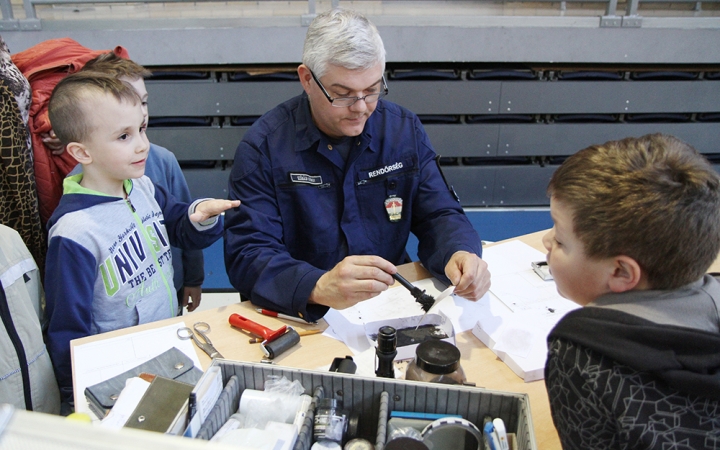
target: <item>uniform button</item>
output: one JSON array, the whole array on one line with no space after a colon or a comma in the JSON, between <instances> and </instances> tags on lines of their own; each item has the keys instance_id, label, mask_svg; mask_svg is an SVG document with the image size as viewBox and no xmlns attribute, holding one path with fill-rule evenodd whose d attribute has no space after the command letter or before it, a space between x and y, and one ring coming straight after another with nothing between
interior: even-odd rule
<instances>
[{"instance_id":1,"label":"uniform button","mask_svg":"<svg viewBox=\"0 0 720 450\"><path fill-rule=\"evenodd\" d=\"M332 145L328 144L328 149L330 150L334 149L332 147Z\"/></svg>"},{"instance_id":2,"label":"uniform button","mask_svg":"<svg viewBox=\"0 0 720 450\"><path fill-rule=\"evenodd\" d=\"M358 141L356 145L359 146L360 145L360 141Z\"/></svg>"}]
</instances>

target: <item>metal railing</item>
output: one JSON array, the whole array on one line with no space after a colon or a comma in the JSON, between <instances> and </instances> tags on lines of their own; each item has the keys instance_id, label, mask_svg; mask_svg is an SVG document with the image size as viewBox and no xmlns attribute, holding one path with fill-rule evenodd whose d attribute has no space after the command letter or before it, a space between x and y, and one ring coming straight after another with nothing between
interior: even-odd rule
<instances>
[{"instance_id":1,"label":"metal railing","mask_svg":"<svg viewBox=\"0 0 720 450\"><path fill-rule=\"evenodd\" d=\"M12 0L0 0L0 10L2 14L2 20L0 20L0 30L41 30L40 20L36 8L36 6L87 5L136 4L164 3L168 4L179 3L192 3L197 4L217 2L219 0L23 0L23 6L25 14L25 19L14 19ZM592 3L604 6L604 14L599 16L599 27L642 27L642 18L638 13L640 3L647 4L692 4L694 11L702 11L702 3L720 3L720 0L626 0L624 14L618 14L618 0L563 0L559 1L547 0L512 0L520 3L524 2L543 3L558 5L558 13L563 14L566 10L568 4ZM301 24L307 26L315 16L316 0L296 0L300 2L307 2L307 12L301 15ZM256 4L265 2L270 3L282 0L258 0ZM339 6L339 0L331 0L332 7ZM284 4L288 0L283 0ZM399 4L402 0L397 0Z\"/></svg>"},{"instance_id":2,"label":"metal railing","mask_svg":"<svg viewBox=\"0 0 720 450\"><path fill-rule=\"evenodd\" d=\"M15 19L11 0L0 0L0 12L2 12L2 20L0 20L0 31L5 30L37 30L41 29L40 20L38 17L36 7L40 5L87 5L110 4L137 4L160 3L212 3L219 0L23 0L23 6L25 14L25 19ZM302 25L307 26L316 15L316 0L296 0L299 2L307 2L307 13L301 16ZM336 8L339 4L339 0L331 0L331 6ZM261 2L286 1L288 0L258 0Z\"/></svg>"}]
</instances>

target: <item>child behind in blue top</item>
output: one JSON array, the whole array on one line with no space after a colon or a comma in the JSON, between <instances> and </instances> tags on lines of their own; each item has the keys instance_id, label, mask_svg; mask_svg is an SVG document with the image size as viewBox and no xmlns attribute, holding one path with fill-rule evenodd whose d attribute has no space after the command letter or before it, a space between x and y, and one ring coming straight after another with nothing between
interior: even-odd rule
<instances>
[{"instance_id":1,"label":"child behind in blue top","mask_svg":"<svg viewBox=\"0 0 720 450\"><path fill-rule=\"evenodd\" d=\"M720 283L706 272L720 252L720 178L708 161L693 148L671 136L657 134L594 145L569 157L553 175L548 190L554 227L543 239L550 268L560 294L583 306L563 317L549 335L545 378L552 415L564 449L717 449L720 444Z\"/></svg>"},{"instance_id":2,"label":"child behind in blue top","mask_svg":"<svg viewBox=\"0 0 720 450\"><path fill-rule=\"evenodd\" d=\"M230 208L238 207L240 202L224 200L198 200L190 204L179 202L162 187L156 187L144 174L149 145L145 132L146 122L138 95L132 86L111 76L87 71L70 75L58 83L50 100L49 115L55 133L75 159L83 165L83 173L66 178L60 203L49 222L49 245L46 269L48 328L46 339L64 404L72 400L72 376L70 354L70 340L175 316L177 309L170 245L193 249L205 248L221 237L223 227L217 215Z\"/></svg>"}]
</instances>

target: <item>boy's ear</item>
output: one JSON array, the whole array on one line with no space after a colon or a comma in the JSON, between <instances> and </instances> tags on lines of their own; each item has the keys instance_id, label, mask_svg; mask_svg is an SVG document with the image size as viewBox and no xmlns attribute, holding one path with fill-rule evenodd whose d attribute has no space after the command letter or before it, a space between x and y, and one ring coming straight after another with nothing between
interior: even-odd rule
<instances>
[{"instance_id":1,"label":"boy's ear","mask_svg":"<svg viewBox=\"0 0 720 450\"><path fill-rule=\"evenodd\" d=\"M614 270L609 280L609 286L612 292L620 293L634 289L639 286L642 286L643 272L637 261L628 256L622 255L613 258Z\"/></svg>"},{"instance_id":2,"label":"boy's ear","mask_svg":"<svg viewBox=\"0 0 720 450\"><path fill-rule=\"evenodd\" d=\"M70 142L66 147L66 151L77 160L80 164L87 164L92 162L92 158L83 144L76 142Z\"/></svg>"}]
</instances>

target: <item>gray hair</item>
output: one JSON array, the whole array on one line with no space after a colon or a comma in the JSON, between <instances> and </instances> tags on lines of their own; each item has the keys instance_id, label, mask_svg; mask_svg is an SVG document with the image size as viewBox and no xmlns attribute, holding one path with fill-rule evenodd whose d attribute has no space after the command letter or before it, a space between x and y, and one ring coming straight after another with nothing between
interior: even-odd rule
<instances>
[{"instance_id":1,"label":"gray hair","mask_svg":"<svg viewBox=\"0 0 720 450\"><path fill-rule=\"evenodd\" d=\"M329 64L352 70L361 70L368 69L380 63L385 69L385 49L381 38L376 27L363 15L355 11L339 8L335 8L318 15L309 26L304 45L302 61L317 77L322 77L325 73Z\"/></svg>"}]
</instances>

